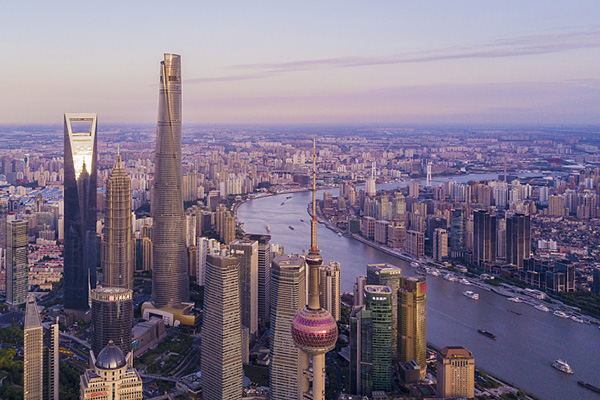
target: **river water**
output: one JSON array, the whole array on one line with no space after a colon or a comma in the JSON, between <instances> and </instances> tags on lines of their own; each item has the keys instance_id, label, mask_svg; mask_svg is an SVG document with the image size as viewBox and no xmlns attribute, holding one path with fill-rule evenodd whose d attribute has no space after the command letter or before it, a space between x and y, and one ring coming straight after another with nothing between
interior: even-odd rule
<instances>
[{"instance_id":1,"label":"river water","mask_svg":"<svg viewBox=\"0 0 600 400\"><path fill-rule=\"evenodd\" d=\"M516 385L543 399L553 400L574 399L600 399L599 395L577 385L577 380L583 380L600 387L600 329L595 326L581 324L539 311L525 304L516 304L497 294L428 275L428 324L427 328L428 342L439 348L446 346L464 346L473 353L477 367ZM284 244L286 253L299 253L308 248L310 240L310 227L307 206L311 198L310 191L255 199L242 204L238 210L238 218L248 233L266 233L266 223L271 227L272 243ZM366 265L372 263L391 263L401 267L405 276L418 274L407 262L388 255L351 238L341 237L320 223L318 229L318 245L325 261L332 259L341 263L341 290L351 292L356 275L366 275ZM558 358L566 359L576 373L568 376L551 367L552 361ZM478 174L444 179L457 181L476 180L497 177L493 175ZM481 295L479 300L472 300L462 295L464 290L473 290ZM476 329L484 329L497 335L496 342L478 333ZM394 187L405 183L378 185L378 189ZM523 314L517 315L508 311L508 308ZM337 189L332 189L332 194L337 196Z\"/></svg>"}]
</instances>

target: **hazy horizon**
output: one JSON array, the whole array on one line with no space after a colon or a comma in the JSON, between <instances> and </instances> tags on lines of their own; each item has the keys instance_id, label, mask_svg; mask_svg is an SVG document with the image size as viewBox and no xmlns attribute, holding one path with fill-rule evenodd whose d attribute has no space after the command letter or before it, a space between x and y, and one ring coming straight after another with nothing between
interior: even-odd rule
<instances>
[{"instance_id":1,"label":"hazy horizon","mask_svg":"<svg viewBox=\"0 0 600 400\"><path fill-rule=\"evenodd\" d=\"M425 3L386 1L371 4L355 1L284 3L272 1L212 3L180 2L167 11L156 2L103 2L92 7L76 1L61 2L7 3L0 18L0 30L3 34L4 78L0 83L0 125L62 122L62 114L70 110L98 111L101 123L151 124L157 117L159 66L165 52L182 54L183 124L303 124L512 125L599 125L600 93L600 43L600 3L590 0L567 4L559 1L508 2L476 1L453 3L440 1Z\"/></svg>"}]
</instances>

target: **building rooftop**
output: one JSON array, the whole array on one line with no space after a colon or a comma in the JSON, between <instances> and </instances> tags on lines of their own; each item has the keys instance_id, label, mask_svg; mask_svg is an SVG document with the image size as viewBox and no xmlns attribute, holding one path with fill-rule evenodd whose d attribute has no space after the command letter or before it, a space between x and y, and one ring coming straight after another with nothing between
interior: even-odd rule
<instances>
[{"instance_id":1,"label":"building rooftop","mask_svg":"<svg viewBox=\"0 0 600 400\"><path fill-rule=\"evenodd\" d=\"M390 294L392 293L392 289L388 286L378 285L366 285L364 288L365 293L381 293Z\"/></svg>"},{"instance_id":2,"label":"building rooftop","mask_svg":"<svg viewBox=\"0 0 600 400\"><path fill-rule=\"evenodd\" d=\"M446 347L445 347L440 351L441 355L445 358L473 358L472 353L463 347L459 346L448 346Z\"/></svg>"}]
</instances>

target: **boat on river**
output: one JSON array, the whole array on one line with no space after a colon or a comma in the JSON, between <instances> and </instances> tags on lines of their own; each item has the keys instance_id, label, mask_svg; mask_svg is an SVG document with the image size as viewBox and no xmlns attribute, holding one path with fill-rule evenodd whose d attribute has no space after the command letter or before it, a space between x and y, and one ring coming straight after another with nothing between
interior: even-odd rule
<instances>
[{"instance_id":1,"label":"boat on river","mask_svg":"<svg viewBox=\"0 0 600 400\"><path fill-rule=\"evenodd\" d=\"M269 232L271 232L271 228L269 224L266 224L265 228L267 232L271 233Z\"/></svg>"},{"instance_id":2,"label":"boat on river","mask_svg":"<svg viewBox=\"0 0 600 400\"><path fill-rule=\"evenodd\" d=\"M496 335L492 334L492 333L485 330L479 329L478 328L478 333L479 333L491 339L496 340L498 340L497 339Z\"/></svg>"},{"instance_id":3,"label":"boat on river","mask_svg":"<svg viewBox=\"0 0 600 400\"><path fill-rule=\"evenodd\" d=\"M521 316L522 314L522 313L515 311L511 309L508 309L508 311L514 314Z\"/></svg>"},{"instance_id":4,"label":"boat on river","mask_svg":"<svg viewBox=\"0 0 600 400\"><path fill-rule=\"evenodd\" d=\"M415 268L417 268L421 265L418 263L413 261L413 262L410 263L411 266Z\"/></svg>"},{"instance_id":5,"label":"boat on river","mask_svg":"<svg viewBox=\"0 0 600 400\"><path fill-rule=\"evenodd\" d=\"M294 230L295 228L291 226L289 226L288 227L290 230Z\"/></svg>"},{"instance_id":6,"label":"boat on river","mask_svg":"<svg viewBox=\"0 0 600 400\"><path fill-rule=\"evenodd\" d=\"M580 380L576 382L580 385L596 393L600 393L600 388L593 385L584 381Z\"/></svg>"},{"instance_id":7,"label":"boat on river","mask_svg":"<svg viewBox=\"0 0 600 400\"><path fill-rule=\"evenodd\" d=\"M444 274L443 278L449 281L453 282L458 280L456 276L450 273L449 273L445 275Z\"/></svg>"},{"instance_id":8,"label":"boat on river","mask_svg":"<svg viewBox=\"0 0 600 400\"><path fill-rule=\"evenodd\" d=\"M521 303L524 301L519 297L511 297L509 298L508 299L508 300L516 303Z\"/></svg>"},{"instance_id":9,"label":"boat on river","mask_svg":"<svg viewBox=\"0 0 600 400\"><path fill-rule=\"evenodd\" d=\"M465 278L460 278L459 281L459 283L469 286L472 283Z\"/></svg>"},{"instance_id":10,"label":"boat on river","mask_svg":"<svg viewBox=\"0 0 600 400\"><path fill-rule=\"evenodd\" d=\"M538 304L534 306L534 308L540 311L547 312L551 311L550 310L550 309L542 304Z\"/></svg>"},{"instance_id":11,"label":"boat on river","mask_svg":"<svg viewBox=\"0 0 600 400\"><path fill-rule=\"evenodd\" d=\"M585 323L585 321L581 318L577 316L574 315L570 317L571 319L572 320L579 323Z\"/></svg>"},{"instance_id":12,"label":"boat on river","mask_svg":"<svg viewBox=\"0 0 600 400\"><path fill-rule=\"evenodd\" d=\"M476 293L472 291L467 291L463 292L463 295L467 297L472 299L477 300L479 299L479 294Z\"/></svg>"},{"instance_id":13,"label":"boat on river","mask_svg":"<svg viewBox=\"0 0 600 400\"><path fill-rule=\"evenodd\" d=\"M561 359L553 360L552 367L566 374L574 374L574 372L570 366L567 362Z\"/></svg>"},{"instance_id":14,"label":"boat on river","mask_svg":"<svg viewBox=\"0 0 600 400\"><path fill-rule=\"evenodd\" d=\"M567 319L570 318L566 313L560 310L555 310L553 313L553 315L558 316L558 317Z\"/></svg>"}]
</instances>

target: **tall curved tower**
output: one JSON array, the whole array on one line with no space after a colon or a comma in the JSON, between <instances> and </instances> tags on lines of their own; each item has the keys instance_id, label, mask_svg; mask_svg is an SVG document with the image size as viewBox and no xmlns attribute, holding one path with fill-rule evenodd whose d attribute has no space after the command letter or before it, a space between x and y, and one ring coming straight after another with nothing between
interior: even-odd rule
<instances>
[{"instance_id":1,"label":"tall curved tower","mask_svg":"<svg viewBox=\"0 0 600 400\"><path fill-rule=\"evenodd\" d=\"M317 245L316 193L316 146L313 140L313 177L312 200L311 245L306 261L309 267L309 300L307 306L298 312L292 323L292 335L296 346L308 356L312 357L312 374L308 374L308 381L313 384L305 388L304 399L321 400L325 399L325 354L334 348L337 340L338 332L336 322L329 312L321 308L319 298L319 268L322 264L323 260Z\"/></svg>"},{"instance_id":2,"label":"tall curved tower","mask_svg":"<svg viewBox=\"0 0 600 400\"><path fill-rule=\"evenodd\" d=\"M158 116L155 161L155 169L153 191L151 201L151 211L153 219L153 254L154 266L153 270L152 303L155 308L173 307L189 300L189 290L182 190L181 162L182 158L181 145L181 55L166 53L161 65Z\"/></svg>"}]
</instances>

